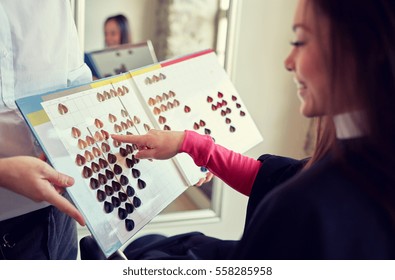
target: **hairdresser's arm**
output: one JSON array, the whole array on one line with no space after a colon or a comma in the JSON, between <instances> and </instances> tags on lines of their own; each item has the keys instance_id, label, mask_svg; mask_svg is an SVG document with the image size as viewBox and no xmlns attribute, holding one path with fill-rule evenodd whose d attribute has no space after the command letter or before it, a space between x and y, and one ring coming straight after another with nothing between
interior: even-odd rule
<instances>
[{"instance_id":1,"label":"hairdresser's arm","mask_svg":"<svg viewBox=\"0 0 395 280\"><path fill-rule=\"evenodd\" d=\"M18 157L0 158L0 186L27 197L37 202L45 201L50 203L79 222L81 225L85 225L84 218L74 206L65 198L59 193L63 193L65 187L73 186L74 182L74 179L64 174L58 172L45 162L37 158L26 156L16 156Z\"/></svg>"},{"instance_id":2,"label":"hairdresser's arm","mask_svg":"<svg viewBox=\"0 0 395 280\"><path fill-rule=\"evenodd\" d=\"M179 132L171 132L167 131L151 130L147 134L142 136L130 135L111 135L115 140L137 144L140 150L135 156L139 158L168 159L181 152L188 153L193 159L198 166L203 166L230 186L245 195L249 195L254 181L261 165L261 162L234 152L214 143L211 137L201 135L191 131Z\"/></svg>"}]
</instances>

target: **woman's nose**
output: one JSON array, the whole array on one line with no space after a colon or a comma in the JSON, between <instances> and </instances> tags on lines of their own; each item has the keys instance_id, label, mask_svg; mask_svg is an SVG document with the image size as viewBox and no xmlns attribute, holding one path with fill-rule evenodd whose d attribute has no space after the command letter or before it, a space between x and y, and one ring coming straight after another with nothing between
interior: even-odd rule
<instances>
[{"instance_id":1,"label":"woman's nose","mask_svg":"<svg viewBox=\"0 0 395 280\"><path fill-rule=\"evenodd\" d=\"M286 70L291 71L295 70L294 69L294 65L292 57L292 54L291 54L285 59L284 63L284 67L285 65Z\"/></svg>"}]
</instances>

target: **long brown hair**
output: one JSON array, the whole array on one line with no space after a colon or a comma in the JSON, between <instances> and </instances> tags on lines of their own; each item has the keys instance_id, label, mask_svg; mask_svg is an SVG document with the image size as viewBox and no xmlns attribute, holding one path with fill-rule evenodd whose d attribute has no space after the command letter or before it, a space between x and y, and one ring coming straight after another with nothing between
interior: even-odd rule
<instances>
[{"instance_id":1,"label":"long brown hair","mask_svg":"<svg viewBox=\"0 0 395 280\"><path fill-rule=\"evenodd\" d=\"M316 148L310 161L307 166L308 168L335 146L335 132L333 123L329 120L339 106L353 106L364 113L364 121L359 123L359 127L365 134L365 141L363 146L355 147L354 153L362 160L367 163L366 173L360 171L358 175L363 181L367 177L370 183L370 192L391 211L393 217L395 217L395 0L308 0L315 10L316 17L323 16L327 18L330 26L329 45L330 52L327 62L332 84L331 93L331 99L328 103L330 115L319 121ZM376 174L378 178L373 180L371 174Z\"/></svg>"},{"instance_id":2,"label":"long brown hair","mask_svg":"<svg viewBox=\"0 0 395 280\"><path fill-rule=\"evenodd\" d=\"M320 117L314 120L314 124L316 127L315 142L315 146L314 151L311 157L303 169L308 169L315 163L321 159L330 151L334 149L336 137L335 136L335 130L334 125L331 118L327 116L323 116L325 117Z\"/></svg>"}]
</instances>

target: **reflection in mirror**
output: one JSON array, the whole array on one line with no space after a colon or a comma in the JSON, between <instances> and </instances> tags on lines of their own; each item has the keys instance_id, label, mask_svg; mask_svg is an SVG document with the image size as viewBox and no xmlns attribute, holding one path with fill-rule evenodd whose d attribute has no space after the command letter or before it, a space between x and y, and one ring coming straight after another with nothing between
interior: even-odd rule
<instances>
[{"instance_id":1,"label":"reflection in mirror","mask_svg":"<svg viewBox=\"0 0 395 280\"><path fill-rule=\"evenodd\" d=\"M85 51L93 51L105 48L105 40L104 25L107 18L118 15L124 15L128 20L130 32L130 39L133 44L151 40L155 49L157 57L159 61L170 58L209 48L216 50L221 57L224 55L224 50L226 41L227 25L227 15L231 4L231 0L197 0L193 1L177 0L115 0L111 1L101 0L85 0L85 14L84 27L85 31L84 42L84 47Z\"/></svg>"},{"instance_id":2,"label":"reflection in mirror","mask_svg":"<svg viewBox=\"0 0 395 280\"><path fill-rule=\"evenodd\" d=\"M229 17L237 1L233 0L196 0L192 1L180 0L114 0L110 1L104 0L74 0L77 24L85 52L97 51L105 48L105 34L104 27L106 19L111 16L124 15L128 20L131 43L136 44L151 40L158 61L184 55L209 48L215 50L222 65L229 71L231 66L226 66L226 56L230 50L226 47L229 43L229 36L232 32ZM194 218L202 218L202 213L208 217L214 217L219 215L222 184L218 179L215 179L199 188L191 187L173 203L162 212L167 215L160 215L157 220L161 221L174 220L170 214L191 212L198 213ZM188 216L183 219L191 219L195 216Z\"/></svg>"}]
</instances>

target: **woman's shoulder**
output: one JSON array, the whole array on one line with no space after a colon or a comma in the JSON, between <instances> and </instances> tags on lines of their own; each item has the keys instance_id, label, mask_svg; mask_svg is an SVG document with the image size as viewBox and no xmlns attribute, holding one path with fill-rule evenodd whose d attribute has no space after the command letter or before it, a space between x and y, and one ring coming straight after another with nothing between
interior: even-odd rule
<instances>
[{"instance_id":1,"label":"woman's shoulder","mask_svg":"<svg viewBox=\"0 0 395 280\"><path fill-rule=\"evenodd\" d=\"M264 154L257 159L262 162L262 164L255 181L255 185L261 185L270 186L270 188L275 187L291 178L296 174L302 170L304 166L308 159L297 160L297 159L268 154Z\"/></svg>"},{"instance_id":2,"label":"woman's shoulder","mask_svg":"<svg viewBox=\"0 0 395 280\"><path fill-rule=\"evenodd\" d=\"M352 176L349 171L349 166L340 163L332 158L328 157L318 162L308 169L296 173L291 177L267 193L259 203L261 207L267 207L272 211L293 211L302 215L311 212L322 217L338 217L342 215L345 210L349 213L357 213L361 211L369 211L376 202L361 184L361 181Z\"/></svg>"},{"instance_id":3,"label":"woman's shoulder","mask_svg":"<svg viewBox=\"0 0 395 280\"><path fill-rule=\"evenodd\" d=\"M393 242L389 240L393 233L392 227L383 207L355 180L350 175L342 165L332 159L326 159L319 162L307 170L304 170L271 191L257 204L256 208L248 222L237 254L242 258L300 259L373 258L386 258L393 253L392 248ZM372 240L380 240L380 242L372 242Z\"/></svg>"},{"instance_id":4,"label":"woman's shoulder","mask_svg":"<svg viewBox=\"0 0 395 280\"><path fill-rule=\"evenodd\" d=\"M354 180L343 166L331 158L327 158L318 162L311 167L298 173L273 191L273 196L280 196L284 199L290 200L289 203L294 202L303 201L304 203L309 201L313 204L317 204L319 207L325 201L333 199L338 201L343 199L347 200L350 194L354 196L355 194L361 191L356 180Z\"/></svg>"}]
</instances>

